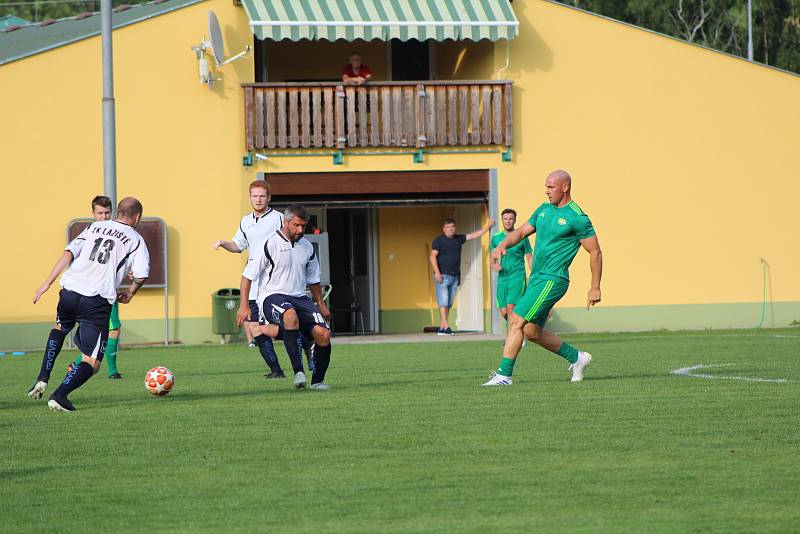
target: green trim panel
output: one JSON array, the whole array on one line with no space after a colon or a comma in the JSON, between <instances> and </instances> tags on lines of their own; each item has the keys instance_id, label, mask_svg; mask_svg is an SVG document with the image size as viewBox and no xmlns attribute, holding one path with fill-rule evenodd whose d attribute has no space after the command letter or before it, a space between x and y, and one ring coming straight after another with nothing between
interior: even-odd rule
<instances>
[{"instance_id":1,"label":"green trim panel","mask_svg":"<svg viewBox=\"0 0 800 534\"><path fill-rule=\"evenodd\" d=\"M43 347L49 332L53 327L53 323L0 323L0 350L30 349ZM170 341L179 341L186 344L219 343L221 336L214 335L211 330L211 317L195 318L174 319L170 320ZM122 318L121 345L132 343L163 343L164 337L164 321L159 319L129 320Z\"/></svg>"},{"instance_id":2,"label":"green trim panel","mask_svg":"<svg viewBox=\"0 0 800 534\"><path fill-rule=\"evenodd\" d=\"M752 328L758 326L761 316L761 303L734 303L730 304L711 304L609 307L600 305L588 311L582 308L556 308L546 327L557 332L639 331L666 329L675 330L745 328ZM53 324L48 322L34 323L0 323L0 350L28 349L42 347ZM381 334L422 332L423 327L438 325L438 315L431 324L430 310L424 309L408 309L404 310L380 310ZM175 319L170 321L170 340L188 344L218 343L220 338L211 332L211 317ZM144 320L123 320L121 337L123 346L127 343L163 343L164 321L156 319ZM768 305L763 327L783 327L800 320L800 302L781 302ZM491 309L484 311L486 332L491 326Z\"/></svg>"},{"instance_id":3,"label":"green trim panel","mask_svg":"<svg viewBox=\"0 0 800 534\"><path fill-rule=\"evenodd\" d=\"M667 329L672 330L722 329L737 328L754 328L760 323L762 303L758 302L753 303L705 304L612 307L600 305L588 311L583 308L554 308L552 318L546 323L546 328L560 332L641 331ZM800 302L780 302L768 305L763 327L782 327L800 319Z\"/></svg>"}]
</instances>

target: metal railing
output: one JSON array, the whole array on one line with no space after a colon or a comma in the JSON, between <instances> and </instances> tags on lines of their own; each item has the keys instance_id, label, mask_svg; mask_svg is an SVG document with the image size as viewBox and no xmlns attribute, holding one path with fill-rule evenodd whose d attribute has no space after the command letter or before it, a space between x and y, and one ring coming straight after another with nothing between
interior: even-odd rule
<instances>
[{"instance_id":1,"label":"metal railing","mask_svg":"<svg viewBox=\"0 0 800 534\"><path fill-rule=\"evenodd\" d=\"M345 85L339 82L299 83L266 83L242 84L245 95L245 137L248 150L282 148L321 148L408 147L501 145L509 147L512 143L512 82L507 80L376 82L362 86Z\"/></svg>"}]
</instances>

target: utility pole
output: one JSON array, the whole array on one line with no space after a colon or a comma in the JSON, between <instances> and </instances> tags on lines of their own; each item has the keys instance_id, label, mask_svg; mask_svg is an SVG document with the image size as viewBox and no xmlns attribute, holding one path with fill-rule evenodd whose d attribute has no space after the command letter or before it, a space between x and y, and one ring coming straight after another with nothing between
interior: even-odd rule
<instances>
[{"instance_id":1,"label":"utility pole","mask_svg":"<svg viewBox=\"0 0 800 534\"><path fill-rule=\"evenodd\" d=\"M115 107L113 77L112 17L112 0L101 0L102 69L103 85L102 109L103 145L104 195L111 199L113 209L115 210L117 201L116 182L116 149L115 126Z\"/></svg>"},{"instance_id":2,"label":"utility pole","mask_svg":"<svg viewBox=\"0 0 800 534\"><path fill-rule=\"evenodd\" d=\"M752 0L748 0L747 5L747 22L748 44L748 60L752 62L754 60L753 47L752 15Z\"/></svg>"}]
</instances>

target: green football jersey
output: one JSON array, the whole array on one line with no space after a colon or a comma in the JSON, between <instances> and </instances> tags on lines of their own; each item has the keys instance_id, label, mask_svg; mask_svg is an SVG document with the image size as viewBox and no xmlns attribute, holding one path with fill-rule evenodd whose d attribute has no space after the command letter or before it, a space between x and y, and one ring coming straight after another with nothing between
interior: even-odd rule
<instances>
[{"instance_id":1,"label":"green football jersey","mask_svg":"<svg viewBox=\"0 0 800 534\"><path fill-rule=\"evenodd\" d=\"M569 280L568 270L580 247L580 240L595 236L595 231L589 218L573 200L566 205L560 208L548 203L543 203L531 216L527 222L536 229L533 266L531 277Z\"/></svg>"},{"instance_id":2,"label":"green football jersey","mask_svg":"<svg viewBox=\"0 0 800 534\"><path fill-rule=\"evenodd\" d=\"M505 255L501 258L501 269L499 273L500 278L505 278L522 275L524 277L526 272L525 267L525 255L533 253L529 240L527 237L507 250ZM506 230L501 230L493 235L490 244L490 250L494 250L505 238L507 234Z\"/></svg>"}]
</instances>

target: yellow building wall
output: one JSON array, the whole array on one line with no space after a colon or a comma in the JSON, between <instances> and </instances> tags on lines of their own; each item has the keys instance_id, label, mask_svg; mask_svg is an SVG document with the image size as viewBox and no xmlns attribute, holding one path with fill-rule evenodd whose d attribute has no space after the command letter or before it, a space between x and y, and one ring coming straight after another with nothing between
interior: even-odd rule
<instances>
[{"instance_id":1,"label":"yellow building wall","mask_svg":"<svg viewBox=\"0 0 800 534\"><path fill-rule=\"evenodd\" d=\"M794 202L800 192L800 160L796 158L800 119L800 78L541 0L514 1L521 34L510 45L509 69L499 72L505 61L505 42L486 55L487 42L460 48L458 43L442 43L438 49L438 75L450 75L462 50L467 50L457 76L508 78L514 80L514 161L502 164L499 154L427 155L423 164L413 164L410 156L345 156L343 166L334 166L329 157L274 158L243 168L243 82L252 81L252 59L225 66L213 91L197 82L197 62L189 48L204 33L208 8L219 14L228 51L238 50L252 40L244 11L225 0L212 0L115 31L119 196L136 195L144 202L146 215L161 216L170 227L170 307L175 317L173 339L210 342L210 294L217 288L237 285L243 258L210 249L213 239L230 238L242 213L247 212L246 185L260 172L312 172L455 169L498 169L500 208L515 207L523 217L544 200L542 181L550 170L564 167L574 175L574 198L593 218L604 252L603 304L589 313L581 311L589 279L587 255L579 253L572 270L573 286L559 305L554 326L566 330L629 329L756 325L760 314L762 257L769 262L774 315L767 323L785 324L800 317L800 251L793 245ZM88 213L88 200L102 190L100 38L92 38L0 67L4 194L0 219L6 241L14 240L22 221L37 234L36 244L3 265L4 300L0 305L0 345L10 346L41 338L43 326L52 321L56 290L34 307L29 300L62 248L66 221ZM393 293L389 279L425 269L422 247L438 230L440 222L434 216L415 240L393 239L391 217L381 224L380 251L419 246L419 260L390 265L381 257L381 311L428 311L428 287L416 282L403 294ZM149 290L122 311L130 339L159 340L162 305L160 290ZM339 70L341 57L328 59Z\"/></svg>"},{"instance_id":2,"label":"yellow building wall","mask_svg":"<svg viewBox=\"0 0 800 534\"><path fill-rule=\"evenodd\" d=\"M231 239L247 206L242 186L251 176L241 168L243 117L240 83L252 80L252 64L238 61L216 74L223 79L212 91L198 82L197 61L191 49L207 31L207 12L212 7L220 18L228 51L238 51L252 39L244 12L225 0L201 3L114 31L118 174L118 199L131 194L142 200L145 216L161 216L168 224L171 316L186 319L172 324L172 339L213 340L210 329L210 294L219 287L238 286L242 257L212 250L214 239ZM0 306L0 346L9 347L42 337L41 324L53 322L58 291L54 286L41 302L33 306L30 299L64 246L66 224L72 218L90 216L90 198L103 192L100 37L96 37L0 66L0 101L3 190L0 223L5 241L22 243L14 261L3 260L3 302ZM121 313L127 340L162 340L163 290L143 290ZM38 338L31 338L27 325L35 325ZM27 227L21 239L17 233Z\"/></svg>"},{"instance_id":3,"label":"yellow building wall","mask_svg":"<svg viewBox=\"0 0 800 534\"><path fill-rule=\"evenodd\" d=\"M800 192L800 161L797 157L800 132L800 77L687 44L549 2L528 0L513 2L520 24L520 37L512 41L510 67L501 77L514 80L515 165L501 168L500 202L526 212L543 200L543 179L551 169L566 168L574 175L574 197L593 219L604 253L603 304L598 313L570 315L580 329L603 327L623 329L633 325L660 327L637 318L664 314L664 327L751 326L759 321L762 286L761 257L771 266L771 296L776 303L776 325L800 318L799 250L793 246L794 206ZM573 287L559 306L574 307L583 305L589 279L587 255L579 254L572 269ZM636 310L628 323L613 324L615 307L662 307ZM497 47L495 65L502 65L504 51ZM669 315L664 307L673 306L678 315Z\"/></svg>"}]
</instances>

